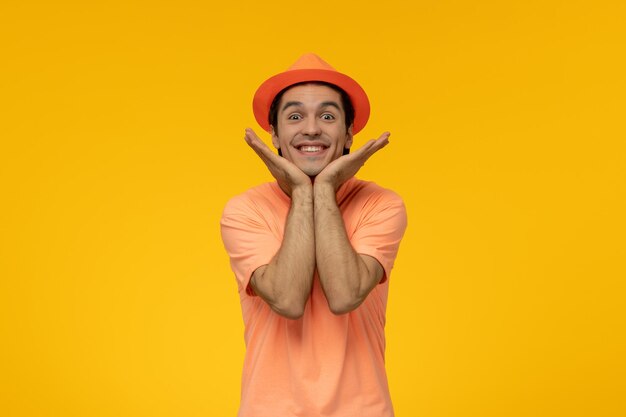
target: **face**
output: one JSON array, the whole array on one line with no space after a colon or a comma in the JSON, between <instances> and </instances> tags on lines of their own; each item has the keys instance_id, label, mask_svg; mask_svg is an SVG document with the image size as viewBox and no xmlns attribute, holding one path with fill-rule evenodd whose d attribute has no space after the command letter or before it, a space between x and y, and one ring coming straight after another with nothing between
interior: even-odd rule
<instances>
[{"instance_id":1,"label":"face","mask_svg":"<svg viewBox=\"0 0 626 417\"><path fill-rule=\"evenodd\" d=\"M277 120L277 129L272 128L272 141L275 147L280 149L283 156L300 168L303 172L312 177L320 173L330 162L342 156L344 148L349 148L352 144L352 127L345 127L345 115L340 96L338 92L327 86L316 84L305 84L292 87L284 93L278 107Z\"/></svg>"}]
</instances>

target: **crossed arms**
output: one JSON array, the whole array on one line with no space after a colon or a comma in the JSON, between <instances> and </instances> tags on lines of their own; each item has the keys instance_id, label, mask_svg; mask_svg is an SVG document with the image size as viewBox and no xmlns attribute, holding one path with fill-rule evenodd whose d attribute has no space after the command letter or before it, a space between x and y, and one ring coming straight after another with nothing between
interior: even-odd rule
<instances>
[{"instance_id":1,"label":"crossed arms","mask_svg":"<svg viewBox=\"0 0 626 417\"><path fill-rule=\"evenodd\" d=\"M312 285L314 272L317 267L320 282L331 311L335 314L343 314L353 310L361 304L369 293L382 279L384 271L379 262L371 256L356 253L349 241L341 214L336 202L336 192L345 181L355 175L368 158L388 144L389 133L385 133L377 140L371 140L355 152L341 157L332 162L317 175L314 182L294 164L277 155L266 146L251 129L247 129L245 137L247 143L264 162L284 192L291 197L291 205L287 218L283 240L279 250L269 263L256 269L250 280L251 287L275 312L287 318L296 319L302 316Z\"/></svg>"}]
</instances>

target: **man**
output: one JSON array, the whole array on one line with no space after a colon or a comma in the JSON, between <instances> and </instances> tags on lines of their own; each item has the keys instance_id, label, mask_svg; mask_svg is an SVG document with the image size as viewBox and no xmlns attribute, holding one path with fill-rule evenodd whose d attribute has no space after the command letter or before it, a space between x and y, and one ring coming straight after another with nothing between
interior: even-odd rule
<instances>
[{"instance_id":1,"label":"man","mask_svg":"<svg viewBox=\"0 0 626 417\"><path fill-rule=\"evenodd\" d=\"M256 120L270 135L278 154L265 145L251 129L246 129L245 140L266 165L276 181L255 187L229 201L221 219L222 238L238 283L245 329L246 353L242 378L240 417L334 416L339 417L388 417L393 415L384 364L384 326L389 277L406 225L406 212L402 201L395 193L353 177L368 158L388 144L389 133L384 133L376 140L371 140L354 152L349 152L355 134L366 125L370 108L367 96L356 81L338 72L316 55L307 53L288 70L265 81L256 92L253 103Z\"/></svg>"}]
</instances>

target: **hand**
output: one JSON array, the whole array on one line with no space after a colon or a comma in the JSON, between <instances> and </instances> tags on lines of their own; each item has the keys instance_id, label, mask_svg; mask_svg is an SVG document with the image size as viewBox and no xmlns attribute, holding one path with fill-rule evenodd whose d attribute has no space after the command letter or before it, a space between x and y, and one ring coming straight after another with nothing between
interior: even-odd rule
<instances>
[{"instance_id":1,"label":"hand","mask_svg":"<svg viewBox=\"0 0 626 417\"><path fill-rule=\"evenodd\" d=\"M245 132L245 140L249 146L253 149L266 165L272 175L277 181L282 190L291 197L294 190L300 187L311 187L311 179L293 163L275 153L266 145L261 140L252 129L247 128Z\"/></svg>"},{"instance_id":2,"label":"hand","mask_svg":"<svg viewBox=\"0 0 626 417\"><path fill-rule=\"evenodd\" d=\"M328 164L315 178L315 183L330 184L336 192L344 182L355 175L358 171L371 156L389 143L390 132L384 132L377 140L373 139L369 141L356 151L347 155L342 156Z\"/></svg>"}]
</instances>

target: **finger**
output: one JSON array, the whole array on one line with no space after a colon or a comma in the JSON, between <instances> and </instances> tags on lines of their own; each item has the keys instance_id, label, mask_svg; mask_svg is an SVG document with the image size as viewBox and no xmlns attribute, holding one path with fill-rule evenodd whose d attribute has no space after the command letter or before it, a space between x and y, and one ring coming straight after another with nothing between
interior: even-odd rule
<instances>
[{"instance_id":1,"label":"finger","mask_svg":"<svg viewBox=\"0 0 626 417\"><path fill-rule=\"evenodd\" d=\"M246 141L273 174L280 171L286 172L293 168L297 168L286 159L278 155L269 148L256 134L253 130L248 128L245 137Z\"/></svg>"},{"instance_id":2,"label":"finger","mask_svg":"<svg viewBox=\"0 0 626 417\"><path fill-rule=\"evenodd\" d=\"M380 148L384 147L385 146L389 143L390 132L383 132L375 142L375 145L380 146Z\"/></svg>"},{"instance_id":3,"label":"finger","mask_svg":"<svg viewBox=\"0 0 626 417\"><path fill-rule=\"evenodd\" d=\"M256 134L253 130L248 128L245 134L245 139L249 146L253 148L256 153L265 160L269 159L274 160L275 155L272 151Z\"/></svg>"},{"instance_id":4,"label":"finger","mask_svg":"<svg viewBox=\"0 0 626 417\"><path fill-rule=\"evenodd\" d=\"M390 136L392 134L388 131L383 132L379 137L379 141L381 139L387 138L387 140Z\"/></svg>"},{"instance_id":5,"label":"finger","mask_svg":"<svg viewBox=\"0 0 626 417\"><path fill-rule=\"evenodd\" d=\"M362 158L364 163L368 159L375 153L389 144L389 140L390 132L385 132L380 135L378 139L372 139L367 142L353 154L355 158Z\"/></svg>"},{"instance_id":6,"label":"finger","mask_svg":"<svg viewBox=\"0 0 626 417\"><path fill-rule=\"evenodd\" d=\"M247 143L251 146L255 147L260 148L265 145L263 142L256 134L252 129L248 128L246 128L244 137Z\"/></svg>"},{"instance_id":7,"label":"finger","mask_svg":"<svg viewBox=\"0 0 626 417\"><path fill-rule=\"evenodd\" d=\"M389 140L390 132L383 132L378 139L372 139L365 143L359 150L363 149L363 152L377 151L388 144Z\"/></svg>"},{"instance_id":8,"label":"finger","mask_svg":"<svg viewBox=\"0 0 626 417\"><path fill-rule=\"evenodd\" d=\"M364 144L355 152L350 155L354 155L354 158L366 158L366 159L379 149L385 145L384 139L382 140L371 139Z\"/></svg>"},{"instance_id":9,"label":"finger","mask_svg":"<svg viewBox=\"0 0 626 417\"><path fill-rule=\"evenodd\" d=\"M252 142L256 147L264 156L264 157L274 161L275 162L281 159L272 149L268 146L251 130L248 134L252 139Z\"/></svg>"},{"instance_id":10,"label":"finger","mask_svg":"<svg viewBox=\"0 0 626 417\"><path fill-rule=\"evenodd\" d=\"M372 146L375 152L381 149L389 144L389 142L390 132L385 132L381 134L377 140L373 141Z\"/></svg>"},{"instance_id":11,"label":"finger","mask_svg":"<svg viewBox=\"0 0 626 417\"><path fill-rule=\"evenodd\" d=\"M263 162L268 168L273 169L269 166L275 165L275 161L273 158L273 154L269 148L260 139L251 129L246 129L246 132L244 138L246 142Z\"/></svg>"}]
</instances>

